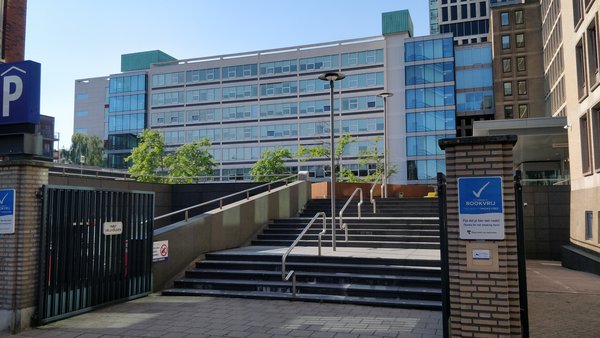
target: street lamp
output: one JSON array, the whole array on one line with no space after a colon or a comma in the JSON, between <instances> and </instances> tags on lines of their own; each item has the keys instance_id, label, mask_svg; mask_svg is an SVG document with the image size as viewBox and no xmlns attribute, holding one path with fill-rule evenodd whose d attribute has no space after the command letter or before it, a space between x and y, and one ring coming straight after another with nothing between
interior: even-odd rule
<instances>
[{"instance_id":1,"label":"street lamp","mask_svg":"<svg viewBox=\"0 0 600 338\"><path fill-rule=\"evenodd\" d=\"M388 197L388 189L387 185L388 173L388 135L387 124L388 126L387 119L387 98L393 96L393 93L383 92L377 95L383 98L384 102L384 170L382 182L384 187L382 195L383 199Z\"/></svg>"},{"instance_id":2,"label":"street lamp","mask_svg":"<svg viewBox=\"0 0 600 338\"><path fill-rule=\"evenodd\" d=\"M330 172L331 180L330 194L331 204L332 238L332 248L334 252L336 249L336 233L335 200L335 185L336 181L335 174L335 161L334 138L334 82L345 78L345 75L339 72L327 72L319 76L319 80L327 81L329 82L330 90L330 148L331 168Z\"/></svg>"}]
</instances>

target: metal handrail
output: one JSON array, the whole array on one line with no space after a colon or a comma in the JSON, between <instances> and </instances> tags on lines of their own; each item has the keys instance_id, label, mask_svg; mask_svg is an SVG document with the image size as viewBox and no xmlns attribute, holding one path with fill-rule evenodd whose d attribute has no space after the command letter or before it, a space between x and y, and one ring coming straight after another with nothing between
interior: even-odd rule
<instances>
[{"instance_id":1,"label":"metal handrail","mask_svg":"<svg viewBox=\"0 0 600 338\"><path fill-rule=\"evenodd\" d=\"M189 217L189 211L197 208L217 202L219 202L219 208L222 209L224 200L231 197L242 194L246 194L246 200L249 200L251 191L265 187L268 187L268 191L271 192L271 185L277 183L284 181L286 186L290 183L287 181L291 178L296 177L296 175L292 175L287 177L271 182L258 186L251 188L222 197L209 201L182 209L163 215L154 218L154 222L155 221L185 212L185 221L188 221Z\"/></svg>"},{"instance_id":2,"label":"metal handrail","mask_svg":"<svg viewBox=\"0 0 600 338\"><path fill-rule=\"evenodd\" d=\"M356 188L345 204L342 208L339 213L339 219L340 229L346 230L345 231L345 240L347 243L348 239L348 228L347 224L343 223L343 213L354 197L357 191L360 191L360 200L358 203L358 218L361 219L361 209L363 202L363 192L362 188Z\"/></svg>"},{"instance_id":3,"label":"metal handrail","mask_svg":"<svg viewBox=\"0 0 600 338\"><path fill-rule=\"evenodd\" d=\"M376 213L376 202L373 196L373 193L376 186L380 179L383 182L383 175L376 179L375 180L370 190L370 202L372 203L373 207L373 213ZM383 185L383 183L381 184Z\"/></svg>"},{"instance_id":4,"label":"metal handrail","mask_svg":"<svg viewBox=\"0 0 600 338\"><path fill-rule=\"evenodd\" d=\"M282 280L287 281L292 277L292 292L294 296L296 293L296 274L294 270L291 270L286 276L286 261L288 256L308 230L319 217L322 217L323 221L323 229L318 235L318 256L321 256L321 241L322 237L326 232L326 216L325 212L318 212L310 221L296 239L287 250L282 257L282 264L281 268L282 276Z\"/></svg>"}]
</instances>

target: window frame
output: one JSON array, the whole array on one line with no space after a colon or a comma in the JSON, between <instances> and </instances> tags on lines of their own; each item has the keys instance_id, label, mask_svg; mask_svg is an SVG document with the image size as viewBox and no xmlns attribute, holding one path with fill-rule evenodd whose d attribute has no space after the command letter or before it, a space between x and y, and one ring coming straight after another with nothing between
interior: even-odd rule
<instances>
[{"instance_id":1,"label":"window frame","mask_svg":"<svg viewBox=\"0 0 600 338\"><path fill-rule=\"evenodd\" d=\"M519 33L516 33L515 36L515 47L518 48L524 48L526 43L525 40L525 33L523 32ZM521 43L519 43L519 37L522 37L522 39Z\"/></svg>"},{"instance_id":2,"label":"window frame","mask_svg":"<svg viewBox=\"0 0 600 338\"><path fill-rule=\"evenodd\" d=\"M589 112L586 112L579 117L579 130L580 146L581 166L582 174L587 177L593 173L592 166L592 158L590 134L590 123Z\"/></svg>"},{"instance_id":3,"label":"window frame","mask_svg":"<svg viewBox=\"0 0 600 338\"><path fill-rule=\"evenodd\" d=\"M527 92L528 92L527 85L527 80L518 80L517 83L518 95L523 96L528 95Z\"/></svg>"},{"instance_id":4,"label":"window frame","mask_svg":"<svg viewBox=\"0 0 600 338\"><path fill-rule=\"evenodd\" d=\"M508 73L512 72L512 58L503 58L502 61L502 72L504 73ZM505 66L509 65L508 66L508 67Z\"/></svg>"},{"instance_id":5,"label":"window frame","mask_svg":"<svg viewBox=\"0 0 600 338\"><path fill-rule=\"evenodd\" d=\"M511 81L507 81L503 82L503 92L505 97L508 96L513 96L512 83ZM507 86L508 84L508 88Z\"/></svg>"}]
</instances>

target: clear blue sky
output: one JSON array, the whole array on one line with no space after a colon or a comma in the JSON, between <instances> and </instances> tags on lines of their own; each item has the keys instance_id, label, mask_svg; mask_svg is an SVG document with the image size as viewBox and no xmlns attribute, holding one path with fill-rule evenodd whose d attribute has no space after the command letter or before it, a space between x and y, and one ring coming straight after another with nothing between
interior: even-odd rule
<instances>
[{"instance_id":1,"label":"clear blue sky","mask_svg":"<svg viewBox=\"0 0 600 338\"><path fill-rule=\"evenodd\" d=\"M100 1L64 0L28 0L26 58L42 63L42 82L41 113L56 117L56 131L60 133L60 147L69 145L73 127L74 80L107 75L120 72L120 54L159 49L179 59L198 57L374 36L381 34L381 13L409 8L417 36L429 34L428 1L423 0L403 1L379 0L306 0L299 1L283 0L214 0L104 0Z\"/></svg>"}]
</instances>

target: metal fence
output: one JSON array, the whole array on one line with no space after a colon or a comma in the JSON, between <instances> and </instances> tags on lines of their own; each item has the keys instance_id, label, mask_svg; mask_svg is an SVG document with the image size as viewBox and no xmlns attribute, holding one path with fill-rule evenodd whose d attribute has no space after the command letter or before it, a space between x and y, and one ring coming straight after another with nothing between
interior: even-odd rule
<instances>
[{"instance_id":1,"label":"metal fence","mask_svg":"<svg viewBox=\"0 0 600 338\"><path fill-rule=\"evenodd\" d=\"M79 188L55 186L44 186L43 191L43 208L40 256L39 301L36 316L38 325L61 319L91 310L97 307L122 300L135 298L148 294L151 289L152 239L154 208L154 193L130 191L98 190L90 188Z\"/></svg>"}]
</instances>

